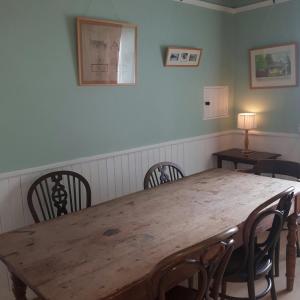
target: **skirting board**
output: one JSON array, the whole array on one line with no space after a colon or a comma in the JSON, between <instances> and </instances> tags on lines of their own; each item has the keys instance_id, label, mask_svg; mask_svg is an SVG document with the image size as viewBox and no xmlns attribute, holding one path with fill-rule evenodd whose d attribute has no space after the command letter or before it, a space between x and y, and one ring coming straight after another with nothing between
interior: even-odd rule
<instances>
[{"instance_id":1,"label":"skirting board","mask_svg":"<svg viewBox=\"0 0 300 300\"><path fill-rule=\"evenodd\" d=\"M107 154L73 160L34 168L0 174L0 233L16 229L33 223L27 204L27 191L34 180L40 176L50 171L66 169L75 171L83 175L90 183L92 191L92 201L94 205L143 189L143 177L150 166L159 161L172 161L180 165L184 170L185 174L190 175L214 167L215 163L211 153L235 147L243 147L243 132L233 130L169 142ZM296 134L292 134L257 132L250 132L250 147L254 149L281 153L285 159L300 161L300 137ZM0 262L0 299L13 300L9 275L4 265ZM232 167L229 162L226 167ZM28 295L30 300L32 295Z\"/></svg>"}]
</instances>

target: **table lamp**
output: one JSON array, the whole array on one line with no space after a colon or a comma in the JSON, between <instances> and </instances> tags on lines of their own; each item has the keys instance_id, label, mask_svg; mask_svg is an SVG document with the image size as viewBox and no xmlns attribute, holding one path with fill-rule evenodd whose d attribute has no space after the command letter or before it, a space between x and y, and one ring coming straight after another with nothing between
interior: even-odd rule
<instances>
[{"instance_id":1,"label":"table lamp","mask_svg":"<svg viewBox=\"0 0 300 300\"><path fill-rule=\"evenodd\" d=\"M246 154L253 152L249 150L249 138L248 136L249 130L257 128L256 127L256 114L254 113L239 113L238 116L238 128L241 129L245 130L245 133L244 150L241 151L245 154Z\"/></svg>"}]
</instances>

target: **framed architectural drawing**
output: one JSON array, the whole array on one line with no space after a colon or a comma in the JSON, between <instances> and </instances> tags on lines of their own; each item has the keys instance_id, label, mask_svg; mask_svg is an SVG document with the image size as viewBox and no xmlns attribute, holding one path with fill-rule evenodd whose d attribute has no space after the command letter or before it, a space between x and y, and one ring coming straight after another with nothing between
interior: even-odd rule
<instances>
[{"instance_id":1,"label":"framed architectural drawing","mask_svg":"<svg viewBox=\"0 0 300 300\"><path fill-rule=\"evenodd\" d=\"M79 85L134 85L136 81L136 68L137 46L137 26L133 24L77 17L77 24L78 69L79 77Z\"/></svg>"},{"instance_id":2,"label":"framed architectural drawing","mask_svg":"<svg viewBox=\"0 0 300 300\"><path fill-rule=\"evenodd\" d=\"M264 88L287 87L297 86L298 82L298 73L297 66L298 68L297 57L297 45L293 43L291 44L287 44L275 46L253 49L249 50L250 62L250 74L251 88Z\"/></svg>"},{"instance_id":3,"label":"framed architectural drawing","mask_svg":"<svg viewBox=\"0 0 300 300\"><path fill-rule=\"evenodd\" d=\"M200 61L202 52L202 49L198 48L184 48L168 47L167 50L165 65L165 66L170 67L195 67L199 66Z\"/></svg>"}]
</instances>

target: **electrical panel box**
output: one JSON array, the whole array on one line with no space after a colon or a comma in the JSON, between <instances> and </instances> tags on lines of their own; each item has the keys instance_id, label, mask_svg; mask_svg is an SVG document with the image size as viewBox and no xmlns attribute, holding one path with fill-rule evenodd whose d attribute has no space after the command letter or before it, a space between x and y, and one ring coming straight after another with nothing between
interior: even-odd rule
<instances>
[{"instance_id":1,"label":"electrical panel box","mask_svg":"<svg viewBox=\"0 0 300 300\"><path fill-rule=\"evenodd\" d=\"M229 116L229 87L227 86L210 86L208 87L204 87L204 120L214 119L219 118L224 118Z\"/></svg>"}]
</instances>

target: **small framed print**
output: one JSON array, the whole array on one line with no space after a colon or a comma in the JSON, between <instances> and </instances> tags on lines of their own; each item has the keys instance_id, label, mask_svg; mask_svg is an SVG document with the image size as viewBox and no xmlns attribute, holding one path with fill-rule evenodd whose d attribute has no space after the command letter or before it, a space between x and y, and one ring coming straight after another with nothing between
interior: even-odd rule
<instances>
[{"instance_id":1,"label":"small framed print","mask_svg":"<svg viewBox=\"0 0 300 300\"><path fill-rule=\"evenodd\" d=\"M184 48L168 47L167 50L165 65L167 67L195 67L199 66L202 53L202 49L198 48Z\"/></svg>"},{"instance_id":2,"label":"small framed print","mask_svg":"<svg viewBox=\"0 0 300 300\"><path fill-rule=\"evenodd\" d=\"M250 85L252 89L259 88L268 88L291 87L298 85L298 77L297 46L294 42L290 44L286 44L253 49L249 49L250 71Z\"/></svg>"},{"instance_id":3,"label":"small framed print","mask_svg":"<svg viewBox=\"0 0 300 300\"><path fill-rule=\"evenodd\" d=\"M103 20L92 19L77 17L77 36L78 58L78 65L79 85L134 85L136 81L136 68L137 46L137 26L132 24Z\"/></svg>"}]
</instances>

